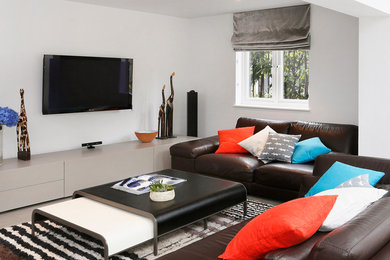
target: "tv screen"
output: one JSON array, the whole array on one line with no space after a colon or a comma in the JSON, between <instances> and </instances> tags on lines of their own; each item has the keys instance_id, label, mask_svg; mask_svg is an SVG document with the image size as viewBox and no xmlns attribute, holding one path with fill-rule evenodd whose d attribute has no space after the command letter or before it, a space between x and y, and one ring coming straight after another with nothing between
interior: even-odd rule
<instances>
[{"instance_id":1,"label":"tv screen","mask_svg":"<svg viewBox=\"0 0 390 260\"><path fill-rule=\"evenodd\" d=\"M43 104L42 108L43 114L51 114L107 110L132 109L132 81L133 59L124 58L83 57L79 56L48 55L44 55L43 68Z\"/></svg>"}]
</instances>

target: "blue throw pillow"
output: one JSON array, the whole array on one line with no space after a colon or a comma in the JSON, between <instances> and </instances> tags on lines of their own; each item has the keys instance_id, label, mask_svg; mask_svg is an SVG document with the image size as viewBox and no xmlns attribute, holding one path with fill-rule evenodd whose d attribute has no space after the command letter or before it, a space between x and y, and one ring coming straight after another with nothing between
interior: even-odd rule
<instances>
[{"instance_id":1,"label":"blue throw pillow","mask_svg":"<svg viewBox=\"0 0 390 260\"><path fill-rule=\"evenodd\" d=\"M323 175L314 185L305 196L306 197L314 195L318 193L326 190L335 188L346 181L357 176L364 174L369 174L369 181L370 185L375 186L377 183L385 174L382 172L356 167L349 165L336 161Z\"/></svg>"},{"instance_id":2,"label":"blue throw pillow","mask_svg":"<svg viewBox=\"0 0 390 260\"><path fill-rule=\"evenodd\" d=\"M307 139L297 143L292 158L292 163L304 163L312 161L319 155L324 154L328 154L331 150L322 143L319 137L315 137L313 138Z\"/></svg>"}]
</instances>

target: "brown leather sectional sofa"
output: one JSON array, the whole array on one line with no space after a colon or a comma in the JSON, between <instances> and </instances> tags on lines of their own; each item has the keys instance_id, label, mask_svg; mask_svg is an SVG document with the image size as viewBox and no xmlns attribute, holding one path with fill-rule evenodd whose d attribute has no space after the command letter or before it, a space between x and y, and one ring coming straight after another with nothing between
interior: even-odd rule
<instances>
[{"instance_id":1,"label":"brown leather sectional sofa","mask_svg":"<svg viewBox=\"0 0 390 260\"><path fill-rule=\"evenodd\" d=\"M301 164L294 164L277 162L273 162L265 165L255 157L249 154L214 154L219 145L218 136L213 136L192 141L181 143L174 145L170 148L172 168L182 170L204 174L211 176L223 178L243 183L247 187L248 194L271 198L279 200L289 200L298 197L299 193L300 187L304 180L307 182L316 179L312 177L313 171L313 163ZM256 126L255 133L263 129L268 125L278 133L291 134L302 134L300 141L314 137L319 137L324 144L334 152L357 155L358 139L358 127L354 125L295 121L280 121L248 118L242 117L237 120L236 127Z\"/></svg>"},{"instance_id":2,"label":"brown leather sectional sofa","mask_svg":"<svg viewBox=\"0 0 390 260\"><path fill-rule=\"evenodd\" d=\"M385 196L371 205L365 210L354 218L342 226L330 232L318 232L306 241L298 245L288 248L276 250L271 252L266 255L265 259L282 259L286 260L313 259L319 260L356 259L368 259L381 260L390 259L390 197ZM174 260L178 259L195 260L216 260L219 255L223 253L227 245L236 234L248 221L241 223L221 231L187 246L179 250L159 258L159 260ZM313 179L308 178L308 182L304 181L301 190L304 194L311 186L334 162L338 161L359 167L385 172L385 175L375 187L389 189L390 179L390 160L376 158L334 153L332 154L318 156L315 162L313 174Z\"/></svg>"}]
</instances>

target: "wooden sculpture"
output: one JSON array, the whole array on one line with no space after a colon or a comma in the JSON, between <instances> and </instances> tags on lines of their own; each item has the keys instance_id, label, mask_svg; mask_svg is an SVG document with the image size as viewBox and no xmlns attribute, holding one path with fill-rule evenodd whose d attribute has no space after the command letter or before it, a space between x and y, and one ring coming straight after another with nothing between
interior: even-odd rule
<instances>
[{"instance_id":1,"label":"wooden sculpture","mask_svg":"<svg viewBox=\"0 0 390 260\"><path fill-rule=\"evenodd\" d=\"M158 125L158 139L163 139L167 138L166 135L166 125L165 102L165 96L164 92L165 88L165 84L162 89L162 103L159 110Z\"/></svg>"},{"instance_id":2,"label":"wooden sculpture","mask_svg":"<svg viewBox=\"0 0 390 260\"><path fill-rule=\"evenodd\" d=\"M170 138L174 137L173 134L173 107L174 93L173 84L172 79L173 81L173 76L175 76L175 72L174 71L170 77L170 80L171 94L167 100L166 115L167 133L167 137Z\"/></svg>"},{"instance_id":3,"label":"wooden sculpture","mask_svg":"<svg viewBox=\"0 0 390 260\"><path fill-rule=\"evenodd\" d=\"M18 155L18 159L25 160L30 160L31 156L30 155L30 145L28 132L27 127L27 119L24 101L24 90L20 89L21 102L21 106L19 118L16 129L17 131L17 135Z\"/></svg>"}]
</instances>

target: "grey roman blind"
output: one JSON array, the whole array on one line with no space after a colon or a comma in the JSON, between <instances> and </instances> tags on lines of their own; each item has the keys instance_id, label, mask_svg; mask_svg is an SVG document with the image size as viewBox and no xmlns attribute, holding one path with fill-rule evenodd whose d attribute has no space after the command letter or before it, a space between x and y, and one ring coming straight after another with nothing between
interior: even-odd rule
<instances>
[{"instance_id":1,"label":"grey roman blind","mask_svg":"<svg viewBox=\"0 0 390 260\"><path fill-rule=\"evenodd\" d=\"M295 6L262 10L236 13L234 14L233 19L234 32L231 40L234 51L280 50L310 49L310 5L301 5Z\"/></svg>"}]
</instances>

